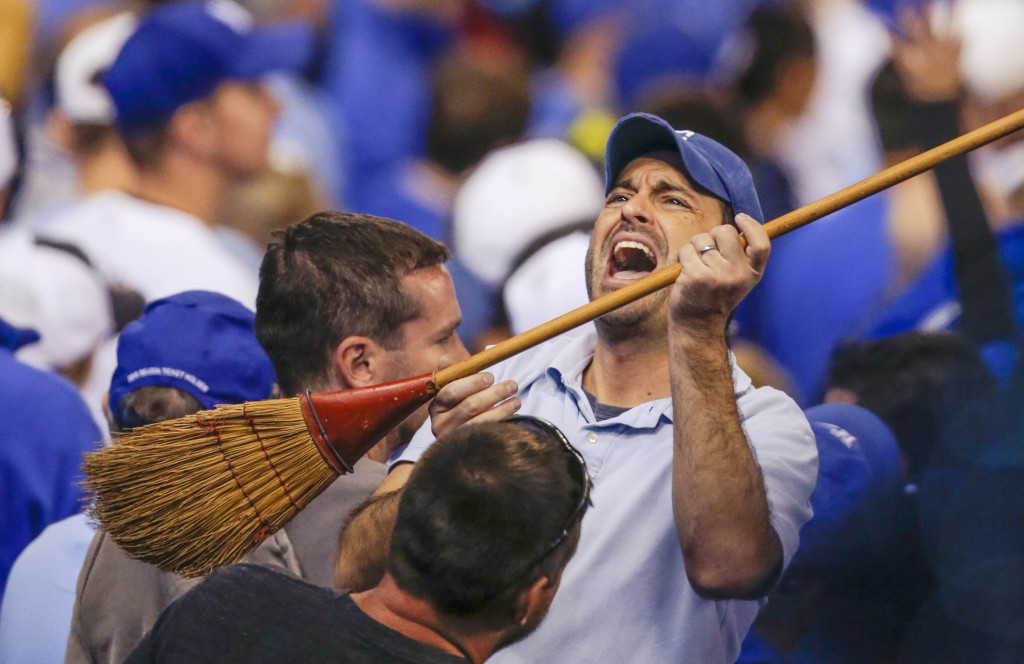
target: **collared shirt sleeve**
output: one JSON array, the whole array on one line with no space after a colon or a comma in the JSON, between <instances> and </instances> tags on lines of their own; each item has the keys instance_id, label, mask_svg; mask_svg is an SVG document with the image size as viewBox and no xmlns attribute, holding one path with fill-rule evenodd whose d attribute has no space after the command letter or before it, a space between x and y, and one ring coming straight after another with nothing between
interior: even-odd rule
<instances>
[{"instance_id":1,"label":"collared shirt sleeve","mask_svg":"<svg viewBox=\"0 0 1024 664\"><path fill-rule=\"evenodd\" d=\"M800 528L813 516L809 498L817 482L818 462L817 447L809 423L794 401L782 392L769 387L755 388L749 387L739 394L737 403L748 439L763 476L770 510L770 518L783 546L784 566L788 566L798 547Z\"/></svg>"},{"instance_id":2,"label":"collared shirt sleeve","mask_svg":"<svg viewBox=\"0 0 1024 664\"><path fill-rule=\"evenodd\" d=\"M388 471L400 463L413 463L417 462L426 450L432 445L435 440L431 427L430 419L428 418L421 426L407 445L398 453L393 456L388 462Z\"/></svg>"}]
</instances>

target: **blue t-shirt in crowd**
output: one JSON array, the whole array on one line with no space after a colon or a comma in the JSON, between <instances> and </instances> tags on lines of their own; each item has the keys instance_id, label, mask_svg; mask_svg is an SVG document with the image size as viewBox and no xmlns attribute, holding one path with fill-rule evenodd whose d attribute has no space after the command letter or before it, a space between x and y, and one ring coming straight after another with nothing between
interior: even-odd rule
<instances>
[{"instance_id":1,"label":"blue t-shirt in crowd","mask_svg":"<svg viewBox=\"0 0 1024 664\"><path fill-rule=\"evenodd\" d=\"M83 477L81 470L83 452L95 450L102 437L86 405L72 384L60 376L33 368L17 360L11 349L0 346L0 516L0 590L4 587L11 567L19 553L48 525L80 511L82 495L79 485ZM0 320L0 326L10 329Z\"/></svg>"}]
</instances>

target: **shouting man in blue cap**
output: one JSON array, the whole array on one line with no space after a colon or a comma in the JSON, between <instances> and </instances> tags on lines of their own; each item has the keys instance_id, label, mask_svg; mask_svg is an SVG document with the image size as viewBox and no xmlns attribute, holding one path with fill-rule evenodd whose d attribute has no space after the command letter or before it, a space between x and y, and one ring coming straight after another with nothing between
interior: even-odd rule
<instances>
[{"instance_id":1,"label":"shouting man in blue cap","mask_svg":"<svg viewBox=\"0 0 1024 664\"><path fill-rule=\"evenodd\" d=\"M581 450L593 479L593 509L583 527L577 555L566 568L562 588L545 623L531 636L495 655L494 662L732 662L763 600L796 550L801 526L810 516L809 498L818 473L815 441L807 421L790 398L771 388L756 388L734 362L727 346L727 323L733 309L760 279L770 252L769 238L759 223L760 209L747 166L734 154L703 135L676 130L654 115L631 115L616 125L607 147L606 204L595 223L585 268L591 299L622 288L659 269L679 262L683 270L674 285L603 316L592 333L558 338L497 366L492 374L451 384L431 405L432 424L492 407L506 381L515 380L520 411L553 420ZM420 430L378 492L373 514L380 522L387 491L398 493L413 463L433 441L429 431Z\"/></svg>"}]
</instances>

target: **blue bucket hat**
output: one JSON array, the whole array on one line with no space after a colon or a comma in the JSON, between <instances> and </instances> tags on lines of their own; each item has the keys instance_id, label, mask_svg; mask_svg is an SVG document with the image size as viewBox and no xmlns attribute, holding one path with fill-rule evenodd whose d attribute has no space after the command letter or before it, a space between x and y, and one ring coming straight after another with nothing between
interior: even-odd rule
<instances>
[{"instance_id":1,"label":"blue bucket hat","mask_svg":"<svg viewBox=\"0 0 1024 664\"><path fill-rule=\"evenodd\" d=\"M176 2L159 6L144 16L103 77L103 83L115 104L117 129L128 135L160 127L183 105L207 97L221 83L227 80L253 81L274 70L299 70L311 61L314 51L314 33L310 24L298 22L258 28L253 27L253 19L245 9L230 0L210 0L206 2Z\"/></svg>"},{"instance_id":2,"label":"blue bucket hat","mask_svg":"<svg viewBox=\"0 0 1024 664\"><path fill-rule=\"evenodd\" d=\"M152 302L145 309L142 316L125 327L120 336L117 349L117 366L112 379L109 396L110 409L117 420L125 425L124 397L131 392L145 386L161 386L179 389L194 397L207 410L219 404L232 404L269 398L276 380L271 361L256 339L254 331L254 313L238 302L224 295L207 291L188 291Z\"/></svg>"},{"instance_id":3,"label":"blue bucket hat","mask_svg":"<svg viewBox=\"0 0 1024 664\"><path fill-rule=\"evenodd\" d=\"M761 222L764 220L750 171L742 159L725 147L710 138L689 130L677 131L663 119L646 113L638 113L625 116L617 123L608 139L606 151L606 193L611 190L622 171L632 160L652 152L668 150L679 153L688 177L716 197L730 204L735 214L744 213Z\"/></svg>"}]
</instances>

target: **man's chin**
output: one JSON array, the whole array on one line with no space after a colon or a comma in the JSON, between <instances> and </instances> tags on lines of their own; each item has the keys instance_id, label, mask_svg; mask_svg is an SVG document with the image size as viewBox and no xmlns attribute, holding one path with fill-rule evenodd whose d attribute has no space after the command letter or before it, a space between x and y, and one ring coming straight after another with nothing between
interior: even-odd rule
<instances>
[{"instance_id":1,"label":"man's chin","mask_svg":"<svg viewBox=\"0 0 1024 664\"><path fill-rule=\"evenodd\" d=\"M663 309L663 305L667 299L667 294L661 291L647 295L639 300L628 303L609 312L596 321L599 328L604 328L608 330L622 330L635 334L638 326L642 325L653 316Z\"/></svg>"}]
</instances>

